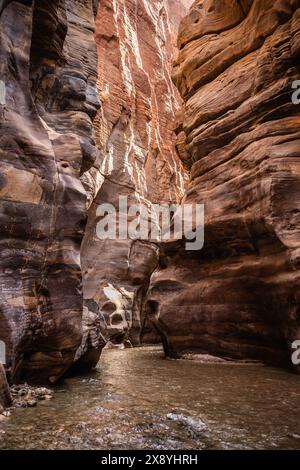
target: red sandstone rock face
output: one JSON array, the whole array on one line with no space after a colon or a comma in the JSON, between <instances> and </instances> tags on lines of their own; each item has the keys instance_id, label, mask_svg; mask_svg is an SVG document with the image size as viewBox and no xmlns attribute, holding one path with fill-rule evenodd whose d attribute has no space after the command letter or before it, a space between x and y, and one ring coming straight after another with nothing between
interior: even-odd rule
<instances>
[{"instance_id":1,"label":"red sandstone rock face","mask_svg":"<svg viewBox=\"0 0 300 470\"><path fill-rule=\"evenodd\" d=\"M176 92L171 80L171 70L170 66L172 43L171 39L174 35L169 18L168 2L164 0L147 1L135 0L121 0L115 3L111 0L102 0L99 7L95 36L98 49L99 62L98 84L102 105L96 124L97 143L101 151L100 161L90 172L93 195L97 194L102 181L101 174L116 180L120 184L132 186L141 196L150 200L160 202L180 199L183 193L183 185L180 164L172 146L173 140L174 113L178 108ZM174 28L178 27L179 18L173 15L185 13L183 7L173 12L172 23Z\"/></svg>"},{"instance_id":2,"label":"red sandstone rock face","mask_svg":"<svg viewBox=\"0 0 300 470\"><path fill-rule=\"evenodd\" d=\"M87 361L96 361L105 340L110 339L119 342L128 336L134 344L139 342L143 320L140 316L141 304L148 286L149 278L158 262L158 250L156 244L134 241L99 241L96 236L97 209L101 203L111 203L118 207L118 195L127 196L129 204L144 202L150 207L152 203L160 203L180 200L183 193L185 176L174 148L174 114L178 107L178 96L171 79L171 56L173 52L173 42L180 18L186 11L184 1L144 0L101 0L96 25L96 38L99 60L98 86L102 103L96 122L96 137L100 152L100 157L91 170L81 178L89 195L90 204L88 222L82 253L85 307L84 314L88 325L82 349L87 352Z\"/></svg>"},{"instance_id":3,"label":"red sandstone rock face","mask_svg":"<svg viewBox=\"0 0 300 470\"><path fill-rule=\"evenodd\" d=\"M100 242L95 236L97 206L103 202L115 203L118 195L130 196L129 202L166 202L179 200L183 193L185 175L174 150L173 115L178 106L178 96L171 81L170 66L175 31L184 12L185 2L139 0L101 1L98 14L96 37L99 58L98 90L96 86L96 49L93 31L98 1L92 0L19 1L2 1L0 12L1 30L0 100L1 124L1 179L0 183L2 248L1 255L1 276L0 337L7 345L7 366L11 380L56 381L73 363L91 365L97 362L101 350L108 338L120 341L130 334L132 340L138 342L143 320L140 316L141 303L148 286L149 278L159 261L157 244L139 242ZM82 323L81 264L84 272L84 306ZM87 206L89 210L88 223L80 260L80 247L85 227ZM97 115L99 107L98 92L103 103ZM95 132L92 123L96 115Z\"/></svg>"},{"instance_id":4,"label":"red sandstone rock face","mask_svg":"<svg viewBox=\"0 0 300 470\"><path fill-rule=\"evenodd\" d=\"M300 338L299 287L300 162L299 106L292 105L292 82L299 78L300 26L300 2L296 0L277 1L269 0L206 0L196 1L181 26L179 37L179 57L175 65L174 79L185 101L177 131L178 137L177 146L183 162L191 170L191 178L183 201L204 203L206 214L205 247L201 252L185 252L182 245L169 244L165 246L160 267L152 277L149 291L147 309L154 324L161 332L167 353L175 356L187 351L196 351L229 357L263 359L270 362L290 364L290 343Z\"/></svg>"},{"instance_id":5,"label":"red sandstone rock face","mask_svg":"<svg viewBox=\"0 0 300 470\"><path fill-rule=\"evenodd\" d=\"M171 55L177 55L177 49L178 33L180 24L186 15L194 0L166 0L166 6L168 13L170 28L169 28L172 39L172 42L166 46L175 49L171 53Z\"/></svg>"},{"instance_id":6,"label":"red sandstone rock face","mask_svg":"<svg viewBox=\"0 0 300 470\"><path fill-rule=\"evenodd\" d=\"M187 351L197 351L240 358L257 358L276 363L289 363L290 342L299 338L299 162L299 109L291 103L292 81L299 78L299 0L212 0L196 1L182 24L179 39L179 57L175 65L174 79L185 102L177 124L177 151L192 176L183 201L206 203L206 241L204 251L187 253L181 243L166 243L159 262L158 244L141 241L101 241L96 237L97 209L102 202L117 205L119 195L127 196L129 204L179 201L184 191L185 174L173 149L173 117L178 105L178 98L170 77L170 62L179 18L190 2L166 0L101 0L97 18L96 39L99 57L98 78L96 68L96 47L93 32L97 2L92 0L5 1L0 5L1 40L0 51L0 132L1 268L0 339L6 341L8 370L12 380L55 381L76 361L78 365L94 365L107 341L139 343L141 332L149 318L162 336L166 352L175 356ZM1 376L0 372L0 397L9 400L7 385ZM145 315L140 313L151 276L151 281ZM81 266L83 270L84 309L82 318ZM99 111L98 92L103 103ZM85 229L85 235L80 257L80 247Z\"/></svg>"},{"instance_id":7,"label":"red sandstone rock face","mask_svg":"<svg viewBox=\"0 0 300 470\"><path fill-rule=\"evenodd\" d=\"M96 2L83 0L43 1L1 1L0 10L1 57L0 70L0 140L1 163L0 168L1 229L0 286L1 293L0 314L0 339L5 341L7 349L7 366L12 380L56 381L71 364L81 340L82 305L80 251L86 216L86 194L78 177L91 166L96 157L92 121L99 107L96 86L96 51L93 32Z\"/></svg>"}]
</instances>

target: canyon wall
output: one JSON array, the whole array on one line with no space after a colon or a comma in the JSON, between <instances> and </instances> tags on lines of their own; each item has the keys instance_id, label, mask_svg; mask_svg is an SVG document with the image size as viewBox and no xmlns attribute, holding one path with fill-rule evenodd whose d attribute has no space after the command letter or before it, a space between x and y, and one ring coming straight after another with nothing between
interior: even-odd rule
<instances>
[{"instance_id":1,"label":"canyon wall","mask_svg":"<svg viewBox=\"0 0 300 470\"><path fill-rule=\"evenodd\" d=\"M91 0L15 1L0 1L0 117L0 156L1 241L0 272L0 339L6 343L7 371L11 381L25 380L55 383L72 362L82 338L82 282L80 260L80 247L84 232L86 216L86 195L79 176L92 165L97 153L93 133L93 120L99 107L97 88L96 49L93 32L97 2Z\"/></svg>"},{"instance_id":2,"label":"canyon wall","mask_svg":"<svg viewBox=\"0 0 300 470\"><path fill-rule=\"evenodd\" d=\"M178 44L180 52L174 67L174 80L185 102L177 124L177 147L184 165L190 170L190 179L183 202L205 204L205 248L200 252L185 251L184 243L167 243L163 246L160 265L152 277L148 295L147 314L162 336L167 355L176 356L191 352L208 353L224 357L257 359L278 364L290 364L291 343L300 338L299 286L300 272L300 157L300 108L292 103L292 83L300 77L300 2L296 0L197 0L181 24Z\"/></svg>"},{"instance_id":3,"label":"canyon wall","mask_svg":"<svg viewBox=\"0 0 300 470\"><path fill-rule=\"evenodd\" d=\"M0 6L1 41L0 50L0 137L1 141L0 190L1 209L0 306L0 339L6 343L6 369L10 381L57 382L73 363L87 367L97 363L102 347L110 340L119 343L127 339L136 344L140 342L141 330L148 331L140 312L151 274L158 264L158 245L153 243L138 241L101 241L96 237L97 209L102 202L117 205L119 194L128 197L128 204L144 201L150 209L152 203L179 201L184 191L185 174L174 149L173 117L179 102L179 95L171 80L171 62L180 18L186 13L189 0L121 0L116 2L111 0L38 0L1 1Z\"/></svg>"},{"instance_id":4,"label":"canyon wall","mask_svg":"<svg viewBox=\"0 0 300 470\"><path fill-rule=\"evenodd\" d=\"M226 357L261 359L274 363L289 364L292 340L299 339L300 188L299 181L299 106L292 105L292 83L299 78L300 36L300 0L196 0L181 25L178 40L179 56L175 63L173 79L185 104L180 99L170 76L179 21L190 5L190 0L89 0L19 1L1 0L0 5L0 154L1 246L0 269L0 339L6 343L6 370L10 381L56 382L72 365L88 367L96 364L102 349L108 342L137 345L145 338L155 340L149 325L159 332L167 354L175 357L190 352L203 352ZM149 213L156 203L205 203L205 245L202 251L185 251L185 240L161 244L139 239L100 240L96 228L103 219L102 204L112 205L119 217L119 196L126 197L128 205L144 203ZM8 385L0 378L2 396ZM173 131L175 113L177 139Z\"/></svg>"},{"instance_id":5,"label":"canyon wall","mask_svg":"<svg viewBox=\"0 0 300 470\"><path fill-rule=\"evenodd\" d=\"M80 361L96 363L103 345L108 341L116 343L129 342L139 345L142 330L147 330L140 313L150 276L158 264L158 246L154 243L136 240L99 240L96 231L97 224L101 218L98 212L100 205L108 203L114 206L119 217L119 196L127 197L128 205L144 203L150 211L153 203L165 203L180 201L184 191L185 174L175 151L174 115L179 105L179 95L171 80L171 64L180 19L187 10L188 1L142 0L101 0L99 6L95 35L98 51L98 86L102 104L95 122L96 141L100 151L99 158L82 179L89 197L88 222L82 249L85 333L80 355L85 354Z\"/></svg>"}]
</instances>

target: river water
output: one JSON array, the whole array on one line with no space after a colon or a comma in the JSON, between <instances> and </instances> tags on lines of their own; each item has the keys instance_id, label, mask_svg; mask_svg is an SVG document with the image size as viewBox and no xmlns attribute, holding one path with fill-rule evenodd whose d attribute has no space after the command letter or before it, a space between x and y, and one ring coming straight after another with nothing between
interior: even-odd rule
<instances>
[{"instance_id":1,"label":"river water","mask_svg":"<svg viewBox=\"0 0 300 470\"><path fill-rule=\"evenodd\" d=\"M152 346L135 349L103 351L99 367L94 373L81 377L67 379L62 386L58 387L52 400L39 403L37 408L14 409L10 416L0 423L0 449L151 449L155 450L196 449L300 449L300 377L284 370L249 364L214 364L183 360L164 360L161 348Z\"/></svg>"}]
</instances>

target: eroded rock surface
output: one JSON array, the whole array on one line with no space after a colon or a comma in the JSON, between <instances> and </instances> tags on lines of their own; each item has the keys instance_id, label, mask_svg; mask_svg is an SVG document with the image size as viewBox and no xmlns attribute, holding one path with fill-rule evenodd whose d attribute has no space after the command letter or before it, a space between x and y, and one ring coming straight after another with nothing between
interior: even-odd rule
<instances>
[{"instance_id":1,"label":"eroded rock surface","mask_svg":"<svg viewBox=\"0 0 300 470\"><path fill-rule=\"evenodd\" d=\"M99 107L96 85L96 50L93 33L96 2L91 0L43 0L35 1L0 1L1 60L0 65L0 155L1 243L0 272L0 337L6 344L8 374L13 381L27 380L42 382L55 382L71 364L82 337L82 305L80 253L86 218L86 194L79 178L94 163L96 152L92 122Z\"/></svg>"},{"instance_id":2,"label":"eroded rock surface","mask_svg":"<svg viewBox=\"0 0 300 470\"><path fill-rule=\"evenodd\" d=\"M174 356L190 351L237 358L253 358L275 363L290 364L291 343L300 338L299 294L300 242L299 232L300 216L300 131L300 107L292 104L292 82L299 79L300 37L300 2L296 0L277 1L269 0L205 0L195 2L182 23L179 35L179 58L175 64L174 79L185 102L177 128L177 146L182 160L192 174L183 202L205 203L206 221L204 250L197 252L186 252L183 245L167 244L164 248L160 267L152 277L149 291L147 309L152 321L161 332L167 353Z\"/></svg>"},{"instance_id":3,"label":"eroded rock surface","mask_svg":"<svg viewBox=\"0 0 300 470\"><path fill-rule=\"evenodd\" d=\"M190 4L190 0L100 0L100 7L95 0L0 1L0 140L1 255L0 260L0 339L6 343L7 372L11 381L56 382L74 363L85 367L95 365L106 342L138 344L149 320L161 334L166 352L174 356L196 351L219 356L262 359L275 363L289 363L291 343L300 338L299 318L300 198L299 173L299 107L292 104L292 81L299 79L300 35L300 0L196 0L181 25L178 44L179 57L175 64L174 79L185 103L178 116L176 146L185 169L190 172L190 183L185 190L186 175L174 148L173 118L181 101L171 81L171 61L179 19ZM149 209L156 203L179 202L184 194L185 203L204 203L206 212L205 248L199 252L185 252L184 243L166 243L159 258L158 244L139 240L99 240L96 233L99 205L110 203L118 210L119 196L128 197L127 204L144 203ZM141 309L151 280L145 314Z\"/></svg>"},{"instance_id":4,"label":"eroded rock surface","mask_svg":"<svg viewBox=\"0 0 300 470\"><path fill-rule=\"evenodd\" d=\"M73 361L86 367L96 364L101 350L108 340L138 343L144 322L140 312L151 274L159 262L157 244L137 241L99 242L95 234L98 219L96 212L101 203L117 204L119 195L127 196L129 204L145 201L149 208L153 202L179 201L183 193L185 174L174 149L173 115L178 106L179 96L171 80L171 62L178 25L190 1L154 0L101 0L99 8L96 0L42 0L38 2L24 0L0 2L1 41L0 90L1 135L1 173L0 188L1 210L0 339L6 342L7 370L10 380L18 382L23 380L54 383L68 370ZM82 268L84 276L84 308L82 292ZM98 10L97 27L94 36L95 16ZM97 47L100 65L97 71ZM85 230L85 240L80 253Z\"/></svg>"},{"instance_id":5,"label":"eroded rock surface","mask_svg":"<svg viewBox=\"0 0 300 470\"><path fill-rule=\"evenodd\" d=\"M98 83L102 105L96 120L96 139L101 153L91 170L85 173L82 179L89 196L89 215L82 253L86 327L82 350L86 352L86 361L97 361L101 349L107 340L121 342L126 338L134 344L139 343L144 321L140 314L142 303L149 284L149 279L158 262L158 249L155 244L131 240L99 241L96 234L96 226L100 218L97 214L98 206L107 203L113 204L118 213L118 196L128 197L128 205L143 203L149 207L153 204L180 200L183 193L185 175L175 151L174 115L178 107L179 97L171 79L171 62L174 49L174 41L180 19L186 11L188 1L142 0L102 0L100 4L96 25L96 40L99 58Z\"/></svg>"}]
</instances>

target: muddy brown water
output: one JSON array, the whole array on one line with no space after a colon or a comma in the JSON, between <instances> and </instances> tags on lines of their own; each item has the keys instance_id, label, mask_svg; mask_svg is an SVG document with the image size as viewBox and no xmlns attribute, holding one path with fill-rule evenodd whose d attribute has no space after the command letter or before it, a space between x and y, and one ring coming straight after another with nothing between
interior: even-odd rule
<instances>
[{"instance_id":1,"label":"muddy brown water","mask_svg":"<svg viewBox=\"0 0 300 470\"><path fill-rule=\"evenodd\" d=\"M38 408L14 409L10 416L0 423L0 449L151 449L155 450L196 449L300 449L300 377L284 370L256 365L214 364L209 363L203 364L186 360L165 360L160 347L144 347L136 349L104 351L98 369L90 375L67 379L56 391L53 400L38 403Z\"/></svg>"}]
</instances>

